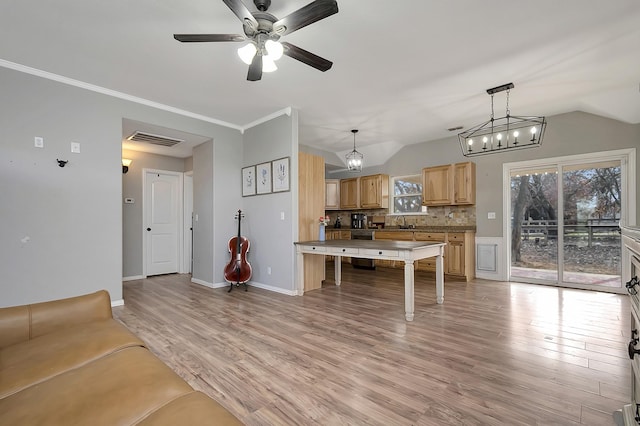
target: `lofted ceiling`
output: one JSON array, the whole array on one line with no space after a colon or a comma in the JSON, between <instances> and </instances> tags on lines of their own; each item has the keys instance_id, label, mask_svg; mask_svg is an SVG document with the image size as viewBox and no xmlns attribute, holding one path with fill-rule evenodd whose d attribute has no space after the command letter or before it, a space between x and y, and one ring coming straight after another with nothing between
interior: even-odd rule
<instances>
[{"instance_id":1,"label":"lofted ceiling","mask_svg":"<svg viewBox=\"0 0 640 426\"><path fill-rule=\"evenodd\" d=\"M539 0L532 2L505 0L406 0L400 1L338 0L339 13L286 36L283 40L335 62L332 69L323 73L285 56L277 62L279 69L256 82L246 81L247 67L236 54L239 43L180 43L173 39L173 33L242 33L241 23L221 0L56 1L8 0L3 2L0 29L4 41L0 46L0 65L29 67L190 112L241 128L291 106L300 111L300 144L343 155L353 147L352 128L358 128L357 145L371 163L382 162L401 147L454 135L446 129L459 126L467 128L486 120L490 113L490 99L485 89L511 82L515 84L510 96L510 108L513 115L550 115L579 110L631 123L640 123L640 2L636 0ZM307 4L311 0L273 0L269 12L280 18ZM504 116L504 93L496 95L496 116ZM250 10L255 10L252 0L243 0ZM145 129L154 133L152 124Z\"/></svg>"}]
</instances>

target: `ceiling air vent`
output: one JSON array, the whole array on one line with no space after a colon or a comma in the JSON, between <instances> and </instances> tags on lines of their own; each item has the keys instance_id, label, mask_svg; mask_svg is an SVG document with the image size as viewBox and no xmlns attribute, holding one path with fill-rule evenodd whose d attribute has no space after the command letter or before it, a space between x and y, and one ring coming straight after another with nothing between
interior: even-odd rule
<instances>
[{"instance_id":1,"label":"ceiling air vent","mask_svg":"<svg viewBox=\"0 0 640 426\"><path fill-rule=\"evenodd\" d=\"M128 141L139 142L168 147L174 146L185 141L183 140L168 137L164 136L137 131L127 138Z\"/></svg>"}]
</instances>

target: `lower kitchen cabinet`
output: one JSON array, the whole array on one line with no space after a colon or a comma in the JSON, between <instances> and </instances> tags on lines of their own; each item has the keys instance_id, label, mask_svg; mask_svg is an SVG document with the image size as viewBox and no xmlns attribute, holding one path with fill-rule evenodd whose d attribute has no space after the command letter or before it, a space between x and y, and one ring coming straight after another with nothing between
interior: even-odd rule
<instances>
[{"instance_id":1,"label":"lower kitchen cabinet","mask_svg":"<svg viewBox=\"0 0 640 426\"><path fill-rule=\"evenodd\" d=\"M474 245L475 233L448 233L447 238L447 257L445 261L446 266L445 271L448 275L455 276L468 281L474 277L475 273L475 249Z\"/></svg>"}]
</instances>

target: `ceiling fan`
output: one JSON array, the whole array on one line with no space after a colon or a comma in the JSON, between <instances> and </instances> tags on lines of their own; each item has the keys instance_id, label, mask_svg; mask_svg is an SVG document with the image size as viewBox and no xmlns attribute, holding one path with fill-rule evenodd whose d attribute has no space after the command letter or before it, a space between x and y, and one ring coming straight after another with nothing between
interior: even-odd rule
<instances>
[{"instance_id":1,"label":"ceiling fan","mask_svg":"<svg viewBox=\"0 0 640 426\"><path fill-rule=\"evenodd\" d=\"M283 54L324 72L332 68L332 62L287 42L279 42L280 38L304 27L334 14L338 12L337 2L333 0L317 0L280 19L267 12L272 0L253 0L258 11L251 12L241 0L222 0L243 23L244 35L236 34L174 34L174 38L181 42L239 42L250 41L247 45L237 51L240 56L249 66L247 80L256 81L261 79L263 71L268 72L276 69L274 61Z\"/></svg>"}]
</instances>

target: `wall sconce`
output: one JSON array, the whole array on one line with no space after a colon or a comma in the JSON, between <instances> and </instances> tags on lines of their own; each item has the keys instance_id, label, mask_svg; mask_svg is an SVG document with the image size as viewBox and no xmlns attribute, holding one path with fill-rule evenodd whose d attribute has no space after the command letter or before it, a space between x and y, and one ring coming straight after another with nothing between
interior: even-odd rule
<instances>
[{"instance_id":1,"label":"wall sconce","mask_svg":"<svg viewBox=\"0 0 640 426\"><path fill-rule=\"evenodd\" d=\"M132 162L132 160L130 159L124 159L123 157L122 162L122 170L123 174L125 174L127 173Z\"/></svg>"}]
</instances>

